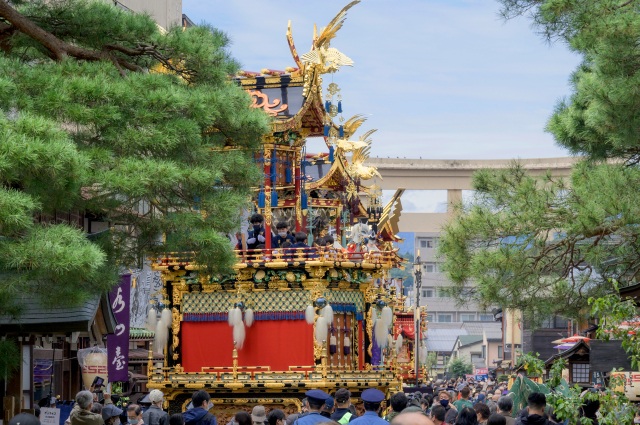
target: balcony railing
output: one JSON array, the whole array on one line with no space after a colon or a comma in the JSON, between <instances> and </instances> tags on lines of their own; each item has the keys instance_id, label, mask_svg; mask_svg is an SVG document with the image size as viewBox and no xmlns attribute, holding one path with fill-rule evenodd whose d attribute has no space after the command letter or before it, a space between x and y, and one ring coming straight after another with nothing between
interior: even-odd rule
<instances>
[{"instance_id":1,"label":"balcony railing","mask_svg":"<svg viewBox=\"0 0 640 425\"><path fill-rule=\"evenodd\" d=\"M276 269L309 265L314 266L340 267L347 268L356 267L364 269L370 269L391 268L399 266L403 259L397 255L397 250L388 251L352 252L320 247L308 247L302 248L257 249L249 250L235 250L237 261L236 268L271 268ZM162 270L181 266L189 270L194 270L198 267L191 263L189 253L169 253L154 260L154 270Z\"/></svg>"}]
</instances>

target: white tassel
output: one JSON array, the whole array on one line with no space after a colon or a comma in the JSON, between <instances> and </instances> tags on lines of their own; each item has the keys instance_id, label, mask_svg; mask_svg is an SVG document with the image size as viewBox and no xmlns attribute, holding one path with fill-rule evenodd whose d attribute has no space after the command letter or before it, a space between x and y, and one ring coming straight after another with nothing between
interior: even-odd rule
<instances>
[{"instance_id":1,"label":"white tassel","mask_svg":"<svg viewBox=\"0 0 640 425\"><path fill-rule=\"evenodd\" d=\"M332 345L336 346L337 344L337 339L335 335L332 335L330 338L330 345Z\"/></svg>"},{"instance_id":2,"label":"white tassel","mask_svg":"<svg viewBox=\"0 0 640 425\"><path fill-rule=\"evenodd\" d=\"M399 353L401 351L403 343L403 339L402 334L399 334L396 340L396 352Z\"/></svg>"},{"instance_id":3,"label":"white tassel","mask_svg":"<svg viewBox=\"0 0 640 425\"><path fill-rule=\"evenodd\" d=\"M322 316L326 319L328 324L332 324L333 320L334 313L332 308L331 305L327 304L322 310Z\"/></svg>"},{"instance_id":4,"label":"white tassel","mask_svg":"<svg viewBox=\"0 0 640 425\"><path fill-rule=\"evenodd\" d=\"M391 326L391 325L393 321L393 313L390 307L389 306L385 306L382 310L382 314L381 315L384 322L387 327Z\"/></svg>"},{"instance_id":5,"label":"white tassel","mask_svg":"<svg viewBox=\"0 0 640 425\"><path fill-rule=\"evenodd\" d=\"M230 315L230 325L234 326L238 325L242 323L242 312L240 308L236 307L231 310Z\"/></svg>"},{"instance_id":6,"label":"white tassel","mask_svg":"<svg viewBox=\"0 0 640 425\"><path fill-rule=\"evenodd\" d=\"M246 334L245 333L245 329L244 325L242 321L238 324L234 324L233 329L233 338L236 343L236 348L238 349L242 349L245 339Z\"/></svg>"},{"instance_id":7,"label":"white tassel","mask_svg":"<svg viewBox=\"0 0 640 425\"><path fill-rule=\"evenodd\" d=\"M166 345L168 341L168 329L161 320L157 322L155 333L155 352L159 353L163 353Z\"/></svg>"},{"instance_id":8,"label":"white tassel","mask_svg":"<svg viewBox=\"0 0 640 425\"><path fill-rule=\"evenodd\" d=\"M233 318L234 316L234 309L232 308L231 307L228 311L228 322L229 326L233 326L234 322Z\"/></svg>"},{"instance_id":9,"label":"white tassel","mask_svg":"<svg viewBox=\"0 0 640 425\"><path fill-rule=\"evenodd\" d=\"M320 316L316 322L315 337L317 342L320 343L327 340L328 332L328 324L325 318L321 316Z\"/></svg>"},{"instance_id":10,"label":"white tassel","mask_svg":"<svg viewBox=\"0 0 640 425\"><path fill-rule=\"evenodd\" d=\"M150 331L155 332L156 329L157 313L156 309L152 306L148 311L147 317L146 328Z\"/></svg>"},{"instance_id":11,"label":"white tassel","mask_svg":"<svg viewBox=\"0 0 640 425\"><path fill-rule=\"evenodd\" d=\"M374 326L374 332L376 340L378 347L382 349L386 348L388 341L387 337L388 333L388 328L385 324L383 319L380 318L375 321Z\"/></svg>"},{"instance_id":12,"label":"white tassel","mask_svg":"<svg viewBox=\"0 0 640 425\"><path fill-rule=\"evenodd\" d=\"M161 319L160 319L164 325L165 326L170 329L172 325L172 316L171 309L169 308L164 308L162 311L161 315Z\"/></svg>"},{"instance_id":13,"label":"white tassel","mask_svg":"<svg viewBox=\"0 0 640 425\"><path fill-rule=\"evenodd\" d=\"M247 327L251 327L254 321L254 315L253 310L249 308L245 312L245 323Z\"/></svg>"},{"instance_id":14,"label":"white tassel","mask_svg":"<svg viewBox=\"0 0 640 425\"><path fill-rule=\"evenodd\" d=\"M351 341L349 337L347 336L345 336L344 339L344 343L343 345L347 347L350 347L351 345Z\"/></svg>"},{"instance_id":15,"label":"white tassel","mask_svg":"<svg viewBox=\"0 0 640 425\"><path fill-rule=\"evenodd\" d=\"M315 319L315 311L313 306L312 305L308 305L305 311L305 318L307 323L311 325L314 323Z\"/></svg>"}]
</instances>

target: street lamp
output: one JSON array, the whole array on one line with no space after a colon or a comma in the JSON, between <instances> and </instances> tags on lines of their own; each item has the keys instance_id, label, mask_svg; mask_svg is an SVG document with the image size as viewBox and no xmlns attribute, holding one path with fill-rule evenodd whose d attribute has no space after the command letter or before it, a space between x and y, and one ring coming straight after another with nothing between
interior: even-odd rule
<instances>
[{"instance_id":1,"label":"street lamp","mask_svg":"<svg viewBox=\"0 0 640 425\"><path fill-rule=\"evenodd\" d=\"M421 334L420 296L421 280L422 274L420 258L420 251L418 250L413 266L415 278L416 290L416 304L414 320L415 322L415 334L414 351L415 363L416 385L417 388L419 384L419 366Z\"/></svg>"}]
</instances>

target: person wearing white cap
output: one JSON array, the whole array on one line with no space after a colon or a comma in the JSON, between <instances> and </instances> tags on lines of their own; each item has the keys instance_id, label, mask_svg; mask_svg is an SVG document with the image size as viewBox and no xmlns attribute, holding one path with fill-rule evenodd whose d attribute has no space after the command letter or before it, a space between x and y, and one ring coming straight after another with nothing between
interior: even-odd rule
<instances>
[{"instance_id":1,"label":"person wearing white cap","mask_svg":"<svg viewBox=\"0 0 640 425\"><path fill-rule=\"evenodd\" d=\"M150 407L143 413L143 420L146 425L169 425L169 417L168 413L162 410L163 396L164 398L163 392L157 389L153 389L149 394L149 399L152 403Z\"/></svg>"},{"instance_id":2,"label":"person wearing white cap","mask_svg":"<svg viewBox=\"0 0 640 425\"><path fill-rule=\"evenodd\" d=\"M267 420L266 414L265 407L261 405L258 405L253 407L251 415L253 425L265 425L265 421Z\"/></svg>"}]
</instances>

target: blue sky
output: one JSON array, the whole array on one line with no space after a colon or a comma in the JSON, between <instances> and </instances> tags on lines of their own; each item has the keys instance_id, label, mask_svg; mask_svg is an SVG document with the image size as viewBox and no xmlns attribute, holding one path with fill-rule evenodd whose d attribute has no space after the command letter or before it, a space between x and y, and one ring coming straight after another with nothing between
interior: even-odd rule
<instances>
[{"instance_id":1,"label":"blue sky","mask_svg":"<svg viewBox=\"0 0 640 425\"><path fill-rule=\"evenodd\" d=\"M569 77L581 59L561 44L549 45L534 32L529 21L523 18L505 22L498 16L499 3L491 0L364 0L349 11L347 21L331 44L355 61L355 66L343 68L332 78L342 89L345 118L360 112L369 116L359 132L377 128L373 138L372 156L389 157L419 157L433 159L529 158L567 156L567 152L556 145L544 127L558 100L570 94ZM226 32L232 40L231 52L245 70L258 71L263 68L281 69L294 65L285 38L288 19L292 21L294 39L300 55L309 51L314 23L323 28L348 1L281 0L277 2L265 0L224 1L216 0L183 0L183 11L196 23L206 22ZM329 82L333 76L325 75L325 83Z\"/></svg>"}]
</instances>

